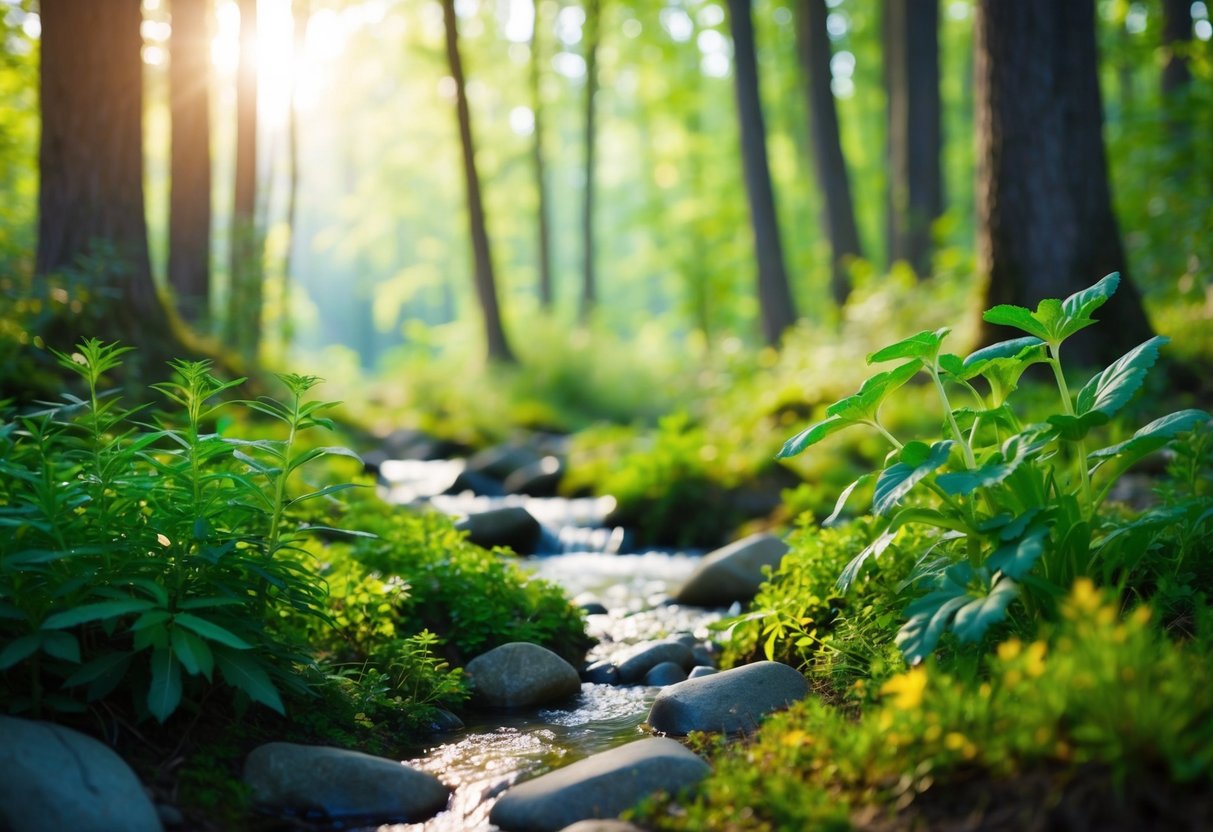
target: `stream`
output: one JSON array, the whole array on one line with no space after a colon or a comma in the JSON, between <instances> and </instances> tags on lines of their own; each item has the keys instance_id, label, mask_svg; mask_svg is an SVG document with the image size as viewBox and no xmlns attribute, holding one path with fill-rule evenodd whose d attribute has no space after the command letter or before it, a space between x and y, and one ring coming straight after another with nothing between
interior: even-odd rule
<instances>
[{"instance_id":1,"label":"stream","mask_svg":"<svg viewBox=\"0 0 1213 832\"><path fill-rule=\"evenodd\" d=\"M432 472L440 482L448 475L447 462L411 463L412 478L389 480L388 495L395 503L427 504L447 514L462 515L507 506L522 506L539 520L544 530L539 553L520 558L526 569L563 587L570 598L596 598L609 612L587 615L587 631L596 641L586 661L612 660L638 643L689 633L703 640L709 639L708 625L722 617L726 610L708 610L663 603L697 565L700 552L630 551L625 531L604 527L604 519L615 505L610 497L576 499L426 494L425 476ZM487 820L495 800L517 780L527 779L644 736L642 725L659 687L583 683L581 694L563 707L511 712L466 711L463 730L436 736L433 744L419 748L405 763L436 775L454 790L447 809L424 823L368 826L364 832L479 832L498 829Z\"/></svg>"}]
</instances>

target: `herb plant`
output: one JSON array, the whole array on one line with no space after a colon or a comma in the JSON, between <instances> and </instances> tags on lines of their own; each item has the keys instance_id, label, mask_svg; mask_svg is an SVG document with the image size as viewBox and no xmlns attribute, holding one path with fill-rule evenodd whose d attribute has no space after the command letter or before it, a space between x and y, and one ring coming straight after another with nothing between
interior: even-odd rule
<instances>
[{"instance_id":1,"label":"herb plant","mask_svg":"<svg viewBox=\"0 0 1213 832\"><path fill-rule=\"evenodd\" d=\"M1116 480L1134 463L1211 418L1201 410L1187 409L1156 419L1119 443L1100 444L1097 430L1111 422L1139 389L1166 338L1150 338L1095 375L1074 395L1069 389L1061 359L1063 342L1096 322L1091 315L1115 293L1120 276L1113 274L1063 300L1043 299L1035 310L1002 304L984 312L986 322L1018 328L1027 335L981 349L964 358L941 351L949 329L921 332L869 355L868 363L900 362L895 368L871 376L855 394L829 405L826 418L786 441L778 456L789 458L844 428L862 424L879 432L893 447L880 470L863 475L843 491L827 524L837 518L855 489L873 484L872 513L880 522L880 533L844 567L836 585L845 594L859 579L866 565L889 547L901 529L912 524L934 529L938 536L908 580L925 591L905 608L908 618L895 639L909 662L918 663L932 652L948 629L963 641L979 640L1018 597L1035 613L1050 608L1077 576L1099 576L1101 543L1116 535L1121 522L1099 512ZM944 420L943 437L902 442L881 423L880 407L888 397L921 373L938 394ZM1058 393L1057 409L1042 421L1028 421L1011 406L1022 373L1036 363L1051 369ZM966 406L952 402L959 394Z\"/></svg>"}]
</instances>

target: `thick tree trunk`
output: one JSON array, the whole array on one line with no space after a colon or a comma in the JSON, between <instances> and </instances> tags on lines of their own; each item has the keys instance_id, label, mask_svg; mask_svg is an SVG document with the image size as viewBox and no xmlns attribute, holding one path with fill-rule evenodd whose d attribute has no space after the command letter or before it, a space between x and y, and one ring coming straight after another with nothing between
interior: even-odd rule
<instances>
[{"instance_id":1,"label":"thick tree trunk","mask_svg":"<svg viewBox=\"0 0 1213 832\"><path fill-rule=\"evenodd\" d=\"M1193 32L1193 20L1190 0L1163 0L1163 19L1162 40L1165 56L1161 79L1161 90L1164 96L1170 96L1187 87L1191 80L1191 75L1185 50L1190 46Z\"/></svg>"},{"instance_id":2,"label":"thick tree trunk","mask_svg":"<svg viewBox=\"0 0 1213 832\"><path fill-rule=\"evenodd\" d=\"M300 171L299 158L300 154L297 77L293 73L292 78L287 130L288 160L287 200L285 222L287 237L284 248L281 297L282 315L280 338L284 353L290 346L294 337L294 322L292 317L293 251L296 235ZM299 56L305 47L307 27L310 15L310 0L296 0L292 5L293 25L293 47L295 55Z\"/></svg>"},{"instance_id":3,"label":"thick tree trunk","mask_svg":"<svg viewBox=\"0 0 1213 832\"><path fill-rule=\"evenodd\" d=\"M583 322L587 321L597 298L595 271L594 208L595 186L596 114L595 100L598 88L598 76L597 59L600 31L600 0L587 0L585 29L586 51L586 87L584 131L585 135L585 151L584 170L585 188L583 194L583 275L580 317Z\"/></svg>"},{"instance_id":4,"label":"thick tree trunk","mask_svg":"<svg viewBox=\"0 0 1213 832\"><path fill-rule=\"evenodd\" d=\"M541 308L551 311L554 299L551 259L551 247L546 180L546 165L543 140L542 64L540 34L540 20L541 4L536 0L533 4L533 23L530 60L530 80L533 116L533 134L532 153L537 200L537 244L538 292Z\"/></svg>"},{"instance_id":5,"label":"thick tree trunk","mask_svg":"<svg viewBox=\"0 0 1213 832\"><path fill-rule=\"evenodd\" d=\"M1121 290L1097 315L1103 323L1066 343L1070 360L1087 365L1109 361L1149 336L1150 330L1138 294L1128 278L1120 234L1112 208L1102 134L1102 109L1098 84L1093 0L1016 0L980 0L975 26L976 42L975 62L978 177L978 251L980 272L987 276L986 305L1006 303L1032 307L1044 297L1064 297L1114 271L1122 272ZM987 326L980 338L987 343L1007 336Z\"/></svg>"},{"instance_id":6,"label":"thick tree trunk","mask_svg":"<svg viewBox=\"0 0 1213 832\"><path fill-rule=\"evenodd\" d=\"M446 49L450 70L456 86L456 104L468 203L468 213L474 260L474 282L484 321L488 359L512 364L515 359L506 339L500 316L488 234L475 161L475 155L463 69L458 47L457 22L453 0L442 0L446 37Z\"/></svg>"},{"instance_id":7,"label":"thick tree trunk","mask_svg":"<svg viewBox=\"0 0 1213 832\"><path fill-rule=\"evenodd\" d=\"M255 361L259 350L261 334L262 288L262 255L256 221L257 177L257 0L239 0L241 26L240 33L240 54L237 85L237 123L235 181L230 246L230 281L227 329L229 342L246 360Z\"/></svg>"},{"instance_id":8,"label":"thick tree trunk","mask_svg":"<svg viewBox=\"0 0 1213 832\"><path fill-rule=\"evenodd\" d=\"M769 345L777 346L783 334L796 320L796 314L785 271L765 142L765 126L761 106L750 0L728 0L734 45L734 75L745 183L749 200L758 272L758 294L764 338Z\"/></svg>"},{"instance_id":9,"label":"thick tree trunk","mask_svg":"<svg viewBox=\"0 0 1213 832\"><path fill-rule=\"evenodd\" d=\"M140 0L113 0L104 4L64 0L41 0L41 132L39 166L38 237L35 272L43 276L74 266L81 257L93 255L106 258L106 273L115 276L105 288L120 293L113 301L95 300L105 307L103 332L62 332L64 339L95 335L162 347L168 334L166 315L152 280L147 240L143 185L141 18Z\"/></svg>"},{"instance_id":10,"label":"thick tree trunk","mask_svg":"<svg viewBox=\"0 0 1213 832\"><path fill-rule=\"evenodd\" d=\"M195 324L206 324L210 313L211 172L210 141L210 43L207 0L172 0L172 25L169 71L171 124L171 182L169 227L168 280L183 318Z\"/></svg>"},{"instance_id":11,"label":"thick tree trunk","mask_svg":"<svg viewBox=\"0 0 1213 832\"><path fill-rule=\"evenodd\" d=\"M841 145L835 99L832 91L831 50L826 23L828 13L825 0L801 0L798 10L797 33L802 67L806 77L811 143L818 181L824 195L825 209L823 216L832 251L831 291L835 302L840 305L844 303L850 290L847 268L849 261L862 256L846 164Z\"/></svg>"},{"instance_id":12,"label":"thick tree trunk","mask_svg":"<svg viewBox=\"0 0 1213 832\"><path fill-rule=\"evenodd\" d=\"M938 35L938 0L885 0L885 73L887 96L889 173L888 192L888 262L905 261L922 277L930 274L931 224L944 212L941 162L941 114Z\"/></svg>"}]
</instances>

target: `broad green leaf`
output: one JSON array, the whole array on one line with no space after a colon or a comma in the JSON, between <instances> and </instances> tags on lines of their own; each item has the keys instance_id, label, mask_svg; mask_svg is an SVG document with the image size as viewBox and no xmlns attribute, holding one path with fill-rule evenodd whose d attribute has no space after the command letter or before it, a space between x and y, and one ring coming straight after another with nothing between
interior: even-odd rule
<instances>
[{"instance_id":1,"label":"broad green leaf","mask_svg":"<svg viewBox=\"0 0 1213 832\"><path fill-rule=\"evenodd\" d=\"M865 563L871 558L877 557L885 551L896 536L896 531L886 530L880 534L851 561L845 566L836 583L837 588L841 594L845 594L857 578Z\"/></svg>"},{"instance_id":2,"label":"broad green leaf","mask_svg":"<svg viewBox=\"0 0 1213 832\"><path fill-rule=\"evenodd\" d=\"M992 625L1002 620L1005 616L1007 607L1018 595L1018 585L1008 577L1004 577L995 582L987 595L980 597L968 596L972 599L956 612L953 627L958 638L963 642L971 642L979 640Z\"/></svg>"},{"instance_id":3,"label":"broad green leaf","mask_svg":"<svg viewBox=\"0 0 1213 832\"><path fill-rule=\"evenodd\" d=\"M1196 409L1185 409L1157 419L1136 431L1130 439L1105 448L1099 449L1088 454L1088 460L1094 461L1103 460L1122 454L1139 458L1161 447L1178 434L1186 432L1213 418L1207 412Z\"/></svg>"},{"instance_id":4,"label":"broad green leaf","mask_svg":"<svg viewBox=\"0 0 1213 832\"><path fill-rule=\"evenodd\" d=\"M238 606L242 605L246 602L238 598L222 597L198 597L184 600L179 605L180 609L187 610L211 608L225 606Z\"/></svg>"},{"instance_id":5,"label":"broad green leaf","mask_svg":"<svg viewBox=\"0 0 1213 832\"><path fill-rule=\"evenodd\" d=\"M246 650L251 648L250 644L225 628L190 613L181 612L174 615L174 623L190 630L206 639L225 645L236 650Z\"/></svg>"},{"instance_id":6,"label":"broad green leaf","mask_svg":"<svg viewBox=\"0 0 1213 832\"><path fill-rule=\"evenodd\" d=\"M49 655L73 663L79 663L81 659L79 642L73 634L60 631L43 631L42 651Z\"/></svg>"},{"instance_id":7,"label":"broad green leaf","mask_svg":"<svg viewBox=\"0 0 1213 832\"><path fill-rule=\"evenodd\" d=\"M897 511L890 519L889 530L894 531L906 525L927 525L942 529L947 529L965 535L971 534L972 530L964 521L955 516L934 509L922 507L909 507Z\"/></svg>"},{"instance_id":8,"label":"broad green leaf","mask_svg":"<svg viewBox=\"0 0 1213 832\"><path fill-rule=\"evenodd\" d=\"M285 709L279 694L261 663L255 656L246 653L232 652L224 648L215 651L215 659L225 680L234 687L244 692L253 700L259 702L284 715Z\"/></svg>"},{"instance_id":9,"label":"broad green leaf","mask_svg":"<svg viewBox=\"0 0 1213 832\"><path fill-rule=\"evenodd\" d=\"M1156 336L1134 348L1089 381L1078 393L1075 412L1080 415L1094 411L1102 412L1110 417L1120 410L1140 387L1147 372L1157 359L1159 348L1170 340L1164 336Z\"/></svg>"},{"instance_id":10,"label":"broad green leaf","mask_svg":"<svg viewBox=\"0 0 1213 832\"><path fill-rule=\"evenodd\" d=\"M64 681L64 687L72 687L90 683L100 678L116 672L121 676L125 674L125 670L134 654L128 651L118 651L104 654L90 661L79 668Z\"/></svg>"},{"instance_id":11,"label":"broad green leaf","mask_svg":"<svg viewBox=\"0 0 1213 832\"><path fill-rule=\"evenodd\" d=\"M1105 303L1116 292L1121 278L1118 272L1110 273L1092 286L1071 295L1062 302L1062 309L1068 316L1076 318L1090 318L1091 314Z\"/></svg>"},{"instance_id":12,"label":"broad green leaf","mask_svg":"<svg viewBox=\"0 0 1213 832\"><path fill-rule=\"evenodd\" d=\"M7 643L0 652L0 670L7 670L35 653L42 644L42 632L38 631L18 637Z\"/></svg>"},{"instance_id":13,"label":"broad green leaf","mask_svg":"<svg viewBox=\"0 0 1213 832\"><path fill-rule=\"evenodd\" d=\"M860 421L873 418L882 401L890 394L902 386L922 368L922 362L915 359L892 370L875 374L864 382L857 393L831 405L827 410L827 416L838 416L851 421Z\"/></svg>"},{"instance_id":14,"label":"broad green leaf","mask_svg":"<svg viewBox=\"0 0 1213 832\"><path fill-rule=\"evenodd\" d=\"M291 460L286 467L287 471L292 471L309 463L314 460L324 456L341 456L353 459L361 463L362 459L358 454L347 448L339 446L312 448Z\"/></svg>"},{"instance_id":15,"label":"broad green leaf","mask_svg":"<svg viewBox=\"0 0 1213 832\"><path fill-rule=\"evenodd\" d=\"M155 605L150 601L139 599L107 601L82 605L73 609L51 615L43 622L43 627L49 629L62 629L93 621L117 617L128 614L152 609Z\"/></svg>"},{"instance_id":16,"label":"broad green leaf","mask_svg":"<svg viewBox=\"0 0 1213 832\"><path fill-rule=\"evenodd\" d=\"M992 459L976 469L942 474L935 480L938 486L950 495L966 494L978 489L1001 483L1008 477L1033 453L1039 450L1050 438L1041 425L1034 425L1027 430L1008 439L1003 444L1001 451L995 454Z\"/></svg>"},{"instance_id":17,"label":"broad green leaf","mask_svg":"<svg viewBox=\"0 0 1213 832\"><path fill-rule=\"evenodd\" d=\"M843 429L859 423L834 415L805 429L786 441L775 458L786 458L795 456L814 444Z\"/></svg>"},{"instance_id":18,"label":"broad green leaf","mask_svg":"<svg viewBox=\"0 0 1213 832\"><path fill-rule=\"evenodd\" d=\"M202 675L209 680L212 676L214 661L212 652L208 644L202 638L182 627L174 627L171 632L171 644L173 652L187 672L192 675Z\"/></svg>"},{"instance_id":19,"label":"broad green leaf","mask_svg":"<svg viewBox=\"0 0 1213 832\"><path fill-rule=\"evenodd\" d=\"M153 651L150 664L151 668L151 678L147 696L148 711L162 724L176 709L180 703L182 695L181 666L168 649L158 648Z\"/></svg>"},{"instance_id":20,"label":"broad green leaf","mask_svg":"<svg viewBox=\"0 0 1213 832\"><path fill-rule=\"evenodd\" d=\"M916 665L925 659L934 649L955 613L968 602L969 597L963 586L958 589L949 582L946 589L933 591L912 602L906 609L907 620L896 635L895 641L909 664Z\"/></svg>"},{"instance_id":21,"label":"broad green leaf","mask_svg":"<svg viewBox=\"0 0 1213 832\"><path fill-rule=\"evenodd\" d=\"M287 502L288 507L305 501L325 496L352 488L364 487L354 483L341 483L328 486L292 499Z\"/></svg>"},{"instance_id":22,"label":"broad green leaf","mask_svg":"<svg viewBox=\"0 0 1213 832\"><path fill-rule=\"evenodd\" d=\"M900 359L916 359L929 364L934 362L944 338L950 333L950 329L945 327L934 331L923 331L871 354L867 358L867 363L871 364Z\"/></svg>"},{"instance_id":23,"label":"broad green leaf","mask_svg":"<svg viewBox=\"0 0 1213 832\"><path fill-rule=\"evenodd\" d=\"M998 570L1010 578L1018 579L1029 573L1044 552L1044 539L1048 531L1043 528L1037 528L1019 539L1004 543L987 559L987 567Z\"/></svg>"},{"instance_id":24,"label":"broad green leaf","mask_svg":"<svg viewBox=\"0 0 1213 832\"><path fill-rule=\"evenodd\" d=\"M1102 411L1094 410L1078 416L1072 416L1065 414L1052 414L1047 419L1048 423L1057 429L1057 433L1061 439L1072 442L1076 442L1085 438L1091 431L1108 423L1112 418Z\"/></svg>"},{"instance_id":25,"label":"broad green leaf","mask_svg":"<svg viewBox=\"0 0 1213 832\"><path fill-rule=\"evenodd\" d=\"M880 473L873 495L873 513L879 516L884 514L893 507L920 481L946 463L953 444L949 439L934 443L924 454L917 446L924 443L910 443L905 448L910 452L903 451L903 461L891 466Z\"/></svg>"},{"instance_id":26,"label":"broad green leaf","mask_svg":"<svg viewBox=\"0 0 1213 832\"><path fill-rule=\"evenodd\" d=\"M985 321L993 324L1014 327L1043 340L1048 340L1050 333L1033 315L1031 311L1023 307L1004 304L993 307L982 314Z\"/></svg>"},{"instance_id":27,"label":"broad green leaf","mask_svg":"<svg viewBox=\"0 0 1213 832\"><path fill-rule=\"evenodd\" d=\"M995 359L1022 358L1028 352L1043 346L1045 342L1038 337L1028 336L998 342L973 352L964 359L963 365L970 368Z\"/></svg>"},{"instance_id":28,"label":"broad green leaf","mask_svg":"<svg viewBox=\"0 0 1213 832\"><path fill-rule=\"evenodd\" d=\"M876 473L866 473L848 485L840 494L830 515L822 521L821 525L826 527L830 526L838 519L850 496L855 489L866 484L876 477Z\"/></svg>"}]
</instances>

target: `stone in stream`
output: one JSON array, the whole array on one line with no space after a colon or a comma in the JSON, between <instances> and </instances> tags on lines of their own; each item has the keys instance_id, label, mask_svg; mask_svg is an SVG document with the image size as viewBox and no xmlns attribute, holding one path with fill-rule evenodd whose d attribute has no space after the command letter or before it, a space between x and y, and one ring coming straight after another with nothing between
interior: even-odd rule
<instances>
[{"instance_id":1,"label":"stone in stream","mask_svg":"<svg viewBox=\"0 0 1213 832\"><path fill-rule=\"evenodd\" d=\"M808 683L798 671L781 663L763 661L669 686L660 691L653 703L647 721L653 730L668 734L683 736L693 731L720 732L731 734L755 731L761 718L767 714L784 708L808 695Z\"/></svg>"},{"instance_id":2,"label":"stone in stream","mask_svg":"<svg viewBox=\"0 0 1213 832\"><path fill-rule=\"evenodd\" d=\"M512 494L522 494L539 497L552 497L557 495L560 482L565 468L559 458L549 455L516 470L507 477L504 483L505 490Z\"/></svg>"},{"instance_id":3,"label":"stone in stream","mask_svg":"<svg viewBox=\"0 0 1213 832\"><path fill-rule=\"evenodd\" d=\"M674 793L694 785L710 772L709 765L676 741L665 738L647 738L603 752L510 788L491 810L490 822L506 830L523 830L539 832L556 832L577 821L595 818L612 818L659 790Z\"/></svg>"},{"instance_id":4,"label":"stone in stream","mask_svg":"<svg viewBox=\"0 0 1213 832\"><path fill-rule=\"evenodd\" d=\"M688 675L687 679L693 679L716 674L719 672L715 667L708 665L698 665L693 667Z\"/></svg>"},{"instance_id":5,"label":"stone in stream","mask_svg":"<svg viewBox=\"0 0 1213 832\"><path fill-rule=\"evenodd\" d=\"M646 832L642 828L627 822L615 819L592 819L577 822L560 830L560 832Z\"/></svg>"},{"instance_id":6,"label":"stone in stream","mask_svg":"<svg viewBox=\"0 0 1213 832\"><path fill-rule=\"evenodd\" d=\"M600 614L608 614L609 611L603 602L590 592L583 592L572 599L571 603L584 611L587 615Z\"/></svg>"},{"instance_id":7,"label":"stone in stream","mask_svg":"<svg viewBox=\"0 0 1213 832\"><path fill-rule=\"evenodd\" d=\"M509 443L503 443L485 449L471 456L467 461L466 470L489 477L502 482L512 473L539 460L543 455L531 448L524 445Z\"/></svg>"},{"instance_id":8,"label":"stone in stream","mask_svg":"<svg viewBox=\"0 0 1213 832\"><path fill-rule=\"evenodd\" d=\"M470 542L485 548L492 548L497 546L508 547L519 553L530 553L536 548L541 536L541 525L526 509L519 506L497 508L472 514L455 524L457 529L467 532Z\"/></svg>"},{"instance_id":9,"label":"stone in stream","mask_svg":"<svg viewBox=\"0 0 1213 832\"><path fill-rule=\"evenodd\" d=\"M687 674L683 667L675 662L668 661L657 664L647 672L644 678L644 684L648 686L666 686L687 680Z\"/></svg>"},{"instance_id":10,"label":"stone in stream","mask_svg":"<svg viewBox=\"0 0 1213 832\"><path fill-rule=\"evenodd\" d=\"M495 648L475 658L467 664L465 670L471 681L476 699L483 705L500 708L513 708L538 706L566 699L579 693L581 689L580 677L575 668L555 653L541 646L524 642L512 642Z\"/></svg>"},{"instance_id":11,"label":"stone in stream","mask_svg":"<svg viewBox=\"0 0 1213 832\"><path fill-rule=\"evenodd\" d=\"M649 670L663 662L673 662L685 669L692 667L694 662L691 650L688 646L678 641L667 640L642 644L632 650L622 661L618 662L619 679L622 684L633 684L641 681Z\"/></svg>"},{"instance_id":12,"label":"stone in stream","mask_svg":"<svg viewBox=\"0 0 1213 832\"><path fill-rule=\"evenodd\" d=\"M39 832L50 829L77 832L108 832L113 829L128 832L160 832L162 825L155 809L135 774L115 752L99 741L74 730L46 722L0 716L0 829L12 832Z\"/></svg>"},{"instance_id":13,"label":"stone in stream","mask_svg":"<svg viewBox=\"0 0 1213 832\"><path fill-rule=\"evenodd\" d=\"M691 575L674 595L675 602L691 606L712 607L728 606L735 602L747 602L753 599L764 579L763 566L776 568L789 547L783 540L770 534L755 534L721 548L705 556Z\"/></svg>"},{"instance_id":14,"label":"stone in stream","mask_svg":"<svg viewBox=\"0 0 1213 832\"><path fill-rule=\"evenodd\" d=\"M395 821L418 822L433 816L445 807L449 796L447 788L435 777L395 761L339 748L273 742L255 748L246 759L243 776L251 790L254 803L268 810L292 813L320 812L331 818L365 819L383 822Z\"/></svg>"},{"instance_id":15,"label":"stone in stream","mask_svg":"<svg viewBox=\"0 0 1213 832\"><path fill-rule=\"evenodd\" d=\"M588 683L615 685L619 683L619 675L618 668L612 663L608 661L599 661L591 664L582 671L581 678Z\"/></svg>"}]
</instances>

